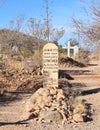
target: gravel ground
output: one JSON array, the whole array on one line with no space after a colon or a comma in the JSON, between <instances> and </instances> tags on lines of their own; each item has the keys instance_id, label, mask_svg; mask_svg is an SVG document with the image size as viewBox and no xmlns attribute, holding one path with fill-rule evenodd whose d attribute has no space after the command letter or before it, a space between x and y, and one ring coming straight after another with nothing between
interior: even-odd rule
<instances>
[{"instance_id":1,"label":"gravel ground","mask_svg":"<svg viewBox=\"0 0 100 130\"><path fill-rule=\"evenodd\" d=\"M93 120L91 121L80 123L76 123L64 122L66 123L62 126L63 125L59 122L60 123L42 123L40 124L35 121L36 120L20 121L20 116L22 112L22 110L24 106L25 100L27 100L30 96L30 94L21 94L17 95L19 96L23 99L19 100L16 100L9 103L10 102L8 102L4 104L0 104L0 130L66 130L64 129L71 130L100 130L100 99L99 101L100 96L100 92L96 93L94 93L83 96L83 99L86 99L87 101L91 106L93 110L93 114L92 116Z\"/></svg>"}]
</instances>

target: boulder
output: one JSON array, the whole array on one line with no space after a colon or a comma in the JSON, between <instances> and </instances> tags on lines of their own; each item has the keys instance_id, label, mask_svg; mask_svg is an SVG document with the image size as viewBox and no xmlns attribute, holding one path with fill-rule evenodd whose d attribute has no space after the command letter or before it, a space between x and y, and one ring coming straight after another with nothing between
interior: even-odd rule
<instances>
[{"instance_id":1,"label":"boulder","mask_svg":"<svg viewBox=\"0 0 100 130\"><path fill-rule=\"evenodd\" d=\"M60 120L60 123L63 119L62 115L61 114L61 113L56 110L57 111L47 110L49 111L42 112L39 117L39 121L50 122L59 122Z\"/></svg>"},{"instance_id":2,"label":"boulder","mask_svg":"<svg viewBox=\"0 0 100 130\"><path fill-rule=\"evenodd\" d=\"M22 118L25 119L29 118L33 113L36 117L36 114L38 117L40 110L45 108L45 106L50 106L51 99L49 95L50 93L48 92L50 91L45 88L41 88L35 92L31 97L32 98L30 98L26 101L25 106L23 110L23 113Z\"/></svg>"}]
</instances>

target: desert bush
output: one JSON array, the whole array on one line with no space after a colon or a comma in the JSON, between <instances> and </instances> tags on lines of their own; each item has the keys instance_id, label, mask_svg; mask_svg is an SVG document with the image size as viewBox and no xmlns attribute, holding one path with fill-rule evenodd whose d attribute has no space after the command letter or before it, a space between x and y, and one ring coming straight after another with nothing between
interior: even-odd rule
<instances>
[{"instance_id":1,"label":"desert bush","mask_svg":"<svg viewBox=\"0 0 100 130\"><path fill-rule=\"evenodd\" d=\"M75 60L71 58L67 57L64 58L64 57L60 58L59 59L59 65L63 67L85 67L85 64Z\"/></svg>"},{"instance_id":2,"label":"desert bush","mask_svg":"<svg viewBox=\"0 0 100 130\"><path fill-rule=\"evenodd\" d=\"M62 46L59 46L58 48L59 54L59 58L66 57L67 51L66 53L66 49L63 49Z\"/></svg>"},{"instance_id":3,"label":"desert bush","mask_svg":"<svg viewBox=\"0 0 100 130\"><path fill-rule=\"evenodd\" d=\"M77 60L77 61L86 65L89 63L89 56L88 52L84 50L80 50L78 54L76 55L75 60Z\"/></svg>"},{"instance_id":4,"label":"desert bush","mask_svg":"<svg viewBox=\"0 0 100 130\"><path fill-rule=\"evenodd\" d=\"M83 121L86 121L87 118L90 118L88 114L89 108L88 110L87 106L85 102L81 97L81 93L77 91L74 91L70 89L70 90L71 91L67 90L67 93L64 93L65 97L65 101L67 108L68 114L67 112L67 117L70 119L72 119L74 115L78 114L79 115L82 117Z\"/></svg>"},{"instance_id":5,"label":"desert bush","mask_svg":"<svg viewBox=\"0 0 100 130\"><path fill-rule=\"evenodd\" d=\"M74 90L73 88L63 87L65 88L61 88L63 89L63 93L65 97L65 99L64 99L66 104L68 113L67 112L67 117L69 120L73 118L76 119L78 119L78 117L82 117L79 119L83 119L80 121L85 121L85 122L92 119L92 113L91 109L92 111L91 107L87 102L87 101L82 98L82 93L81 91L77 89L78 90Z\"/></svg>"},{"instance_id":6,"label":"desert bush","mask_svg":"<svg viewBox=\"0 0 100 130\"><path fill-rule=\"evenodd\" d=\"M42 50L35 50L33 59L36 66L37 65L39 66L42 65Z\"/></svg>"},{"instance_id":7,"label":"desert bush","mask_svg":"<svg viewBox=\"0 0 100 130\"><path fill-rule=\"evenodd\" d=\"M73 103L73 114L80 113L78 114L86 115L87 111L85 103L83 99L79 96L78 96L73 100L72 105Z\"/></svg>"}]
</instances>

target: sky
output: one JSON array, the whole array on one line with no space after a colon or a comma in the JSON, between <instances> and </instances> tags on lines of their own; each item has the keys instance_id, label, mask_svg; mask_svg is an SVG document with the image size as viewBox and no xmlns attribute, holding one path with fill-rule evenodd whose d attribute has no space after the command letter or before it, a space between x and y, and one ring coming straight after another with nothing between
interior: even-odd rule
<instances>
[{"instance_id":1,"label":"sky","mask_svg":"<svg viewBox=\"0 0 100 130\"><path fill-rule=\"evenodd\" d=\"M12 20L17 19L15 18L21 14L24 14L25 16L26 21L30 18L32 17L38 19L45 17L45 0L0 0L0 29L3 28L9 28L10 22ZM73 15L77 17L82 17L81 5L80 4L79 0L49 0L49 11L50 15L49 16L51 20L52 21L50 21L53 27L62 28L62 26L65 30L65 33L63 37L59 40L59 44L64 45L68 39L75 36L71 33L71 18Z\"/></svg>"}]
</instances>

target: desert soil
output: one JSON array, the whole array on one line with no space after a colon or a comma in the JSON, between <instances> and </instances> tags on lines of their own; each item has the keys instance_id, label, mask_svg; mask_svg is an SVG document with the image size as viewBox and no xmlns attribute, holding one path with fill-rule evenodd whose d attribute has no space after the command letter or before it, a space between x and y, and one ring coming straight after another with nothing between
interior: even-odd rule
<instances>
[{"instance_id":1,"label":"desert soil","mask_svg":"<svg viewBox=\"0 0 100 130\"><path fill-rule=\"evenodd\" d=\"M74 77L74 80L72 82L71 80L68 82L84 84L83 88L82 89L88 92L83 96L83 98L84 100L85 98L92 108L92 119L91 121L78 123L72 122L65 122L64 126L60 123L42 123L40 124L38 123L34 120L30 120L22 121L20 118L22 111L24 108L25 102L31 95L31 93L6 93L7 98L8 97L12 97L13 98L4 99L0 100L0 130L100 130L100 99L99 101L100 95L100 64L97 64L99 65L82 68L81 69L81 70L90 70L93 74L92 75L90 74L88 75L87 73L83 75L77 75L73 74L70 76ZM80 70L80 69L81 68L74 68L72 69L76 69Z\"/></svg>"}]
</instances>

